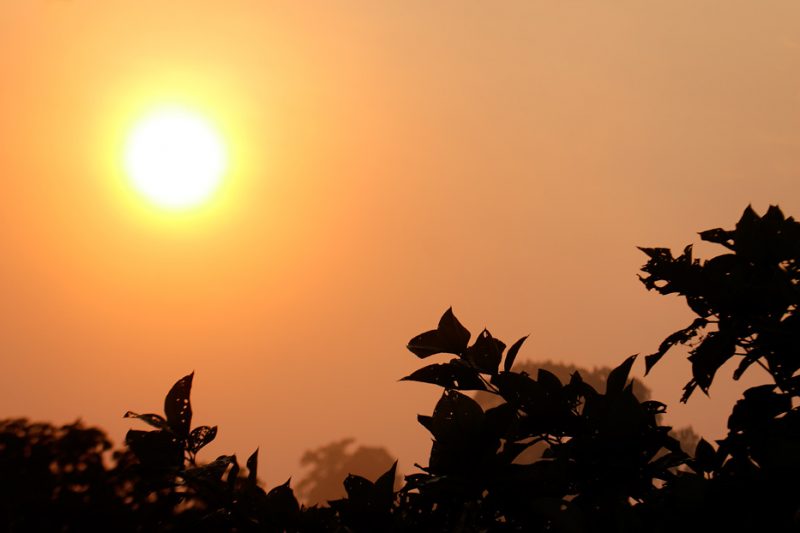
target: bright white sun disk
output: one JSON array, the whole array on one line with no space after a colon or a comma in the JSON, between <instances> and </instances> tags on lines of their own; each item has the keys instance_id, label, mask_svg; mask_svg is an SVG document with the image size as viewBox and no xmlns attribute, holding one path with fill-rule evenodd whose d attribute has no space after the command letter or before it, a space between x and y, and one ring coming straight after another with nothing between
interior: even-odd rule
<instances>
[{"instance_id":1,"label":"bright white sun disk","mask_svg":"<svg viewBox=\"0 0 800 533\"><path fill-rule=\"evenodd\" d=\"M210 123L197 114L183 109L163 109L146 116L134 126L126 144L124 158L124 167L136 190L158 206L169 209L183 209L196 206L209 199L220 185L226 166L226 156L223 142Z\"/></svg>"}]
</instances>

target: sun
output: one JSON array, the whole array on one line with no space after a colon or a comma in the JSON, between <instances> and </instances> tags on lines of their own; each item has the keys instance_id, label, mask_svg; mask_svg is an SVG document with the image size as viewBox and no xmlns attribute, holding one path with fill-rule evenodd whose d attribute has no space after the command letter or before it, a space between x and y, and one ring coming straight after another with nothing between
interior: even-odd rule
<instances>
[{"instance_id":1,"label":"sun","mask_svg":"<svg viewBox=\"0 0 800 533\"><path fill-rule=\"evenodd\" d=\"M124 168L134 188L143 196L158 207L169 210L184 210L199 206L209 201L218 189L225 174L227 163L225 145L214 126L198 112L180 107L170 107L155 110L141 118L132 128L124 147Z\"/></svg>"}]
</instances>

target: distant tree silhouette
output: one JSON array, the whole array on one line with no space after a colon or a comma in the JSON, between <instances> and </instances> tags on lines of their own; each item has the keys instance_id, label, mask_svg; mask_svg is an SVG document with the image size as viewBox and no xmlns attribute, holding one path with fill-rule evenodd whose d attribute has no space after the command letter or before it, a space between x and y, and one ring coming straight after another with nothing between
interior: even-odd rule
<instances>
[{"instance_id":1,"label":"distant tree silhouette","mask_svg":"<svg viewBox=\"0 0 800 533\"><path fill-rule=\"evenodd\" d=\"M773 206L761 217L748 207L733 230L716 229L700 233L702 239L724 246L729 252L705 261L694 259L689 246L676 258L667 248L643 248L649 259L641 280L650 290L683 296L697 317L689 326L668 336L645 361L647 372L677 344L689 344L693 376L684 388L683 402L698 388L707 394L720 367L733 357L739 360L734 380L755 363L768 373L774 383L748 388L728 417L728 435L713 445L700 438L691 456L660 422L667 406L635 391L629 375L636 358L632 355L606 374L583 378L578 368L567 376L539 367L531 373L514 368L524 337L509 347L486 330L473 337L448 308L435 328L412 338L407 348L421 359L448 353L448 361L428 364L402 379L437 385L444 390L432 413L417 419L434 436L429 459L395 491L396 462L373 481L354 473L344 477L344 497L310 507L299 504L288 481L267 491L258 482L258 450L247 459L244 472L235 455L222 455L209 462L198 461L198 453L217 436L216 426L192 426L191 392L193 373L179 379L166 395L163 414L124 414L153 428L128 431L125 449L110 454L110 443L102 431L77 423L60 427L19 419L0 421L0 529L6 532L50 531L281 532L309 531L362 532L442 531L473 532L547 531L551 532L800 531L800 286L800 225ZM325 465L342 463L347 440L311 452L309 464L321 466L319 479L327 479ZM476 390L498 399L485 408L471 396ZM520 463L517 459L536 446L544 449L531 462Z\"/></svg>"},{"instance_id":2,"label":"distant tree silhouette","mask_svg":"<svg viewBox=\"0 0 800 533\"><path fill-rule=\"evenodd\" d=\"M125 496L125 480L118 468L107 468L105 459L111 445L105 434L97 428L85 427L80 421L59 427L46 423L32 423L25 419L0 420L0 530L5 531L101 531L111 526L117 531L130 531L132 513Z\"/></svg>"},{"instance_id":3,"label":"distant tree silhouette","mask_svg":"<svg viewBox=\"0 0 800 533\"><path fill-rule=\"evenodd\" d=\"M376 478L389 469L396 460L383 448L379 447L358 446L353 452L347 451L355 441L349 438L327 444L319 448L305 452L301 460L301 465L310 467L310 471L296 486L297 492L304 501L309 504L323 504L330 500L345 498L346 494L342 481L349 474L355 474L368 478Z\"/></svg>"}]
</instances>

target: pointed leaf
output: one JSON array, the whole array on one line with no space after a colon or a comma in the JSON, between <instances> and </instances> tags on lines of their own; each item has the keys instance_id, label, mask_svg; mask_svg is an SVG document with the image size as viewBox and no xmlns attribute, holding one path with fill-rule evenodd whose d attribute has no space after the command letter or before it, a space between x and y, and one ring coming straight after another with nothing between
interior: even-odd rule
<instances>
[{"instance_id":1,"label":"pointed leaf","mask_svg":"<svg viewBox=\"0 0 800 533\"><path fill-rule=\"evenodd\" d=\"M149 413L145 414L139 414L131 411L125 412L124 418L134 418L139 419L143 421L153 427L160 429L170 429L165 419L161 416L157 414L153 414Z\"/></svg>"},{"instance_id":2,"label":"pointed leaf","mask_svg":"<svg viewBox=\"0 0 800 533\"><path fill-rule=\"evenodd\" d=\"M699 329L703 328L708 324L708 320L704 318L697 318L687 327L670 334L660 345L658 351L645 357L645 375L647 375L652 368L666 353L672 347L677 344L684 344L697 335Z\"/></svg>"},{"instance_id":3,"label":"pointed leaf","mask_svg":"<svg viewBox=\"0 0 800 533\"><path fill-rule=\"evenodd\" d=\"M548 393L552 393L557 391L561 389L563 385L557 376L551 372L546 370L540 367L537 372L537 380Z\"/></svg>"},{"instance_id":4,"label":"pointed leaf","mask_svg":"<svg viewBox=\"0 0 800 533\"><path fill-rule=\"evenodd\" d=\"M621 364L610 372L607 379L606 388L606 395L620 393L625 389L628 380L629 374L633 364L637 356L633 355L629 357Z\"/></svg>"},{"instance_id":5,"label":"pointed leaf","mask_svg":"<svg viewBox=\"0 0 800 533\"><path fill-rule=\"evenodd\" d=\"M713 469L714 458L716 453L712 445L702 438L701 437L696 446L695 453L695 459L703 471L709 471Z\"/></svg>"},{"instance_id":6,"label":"pointed leaf","mask_svg":"<svg viewBox=\"0 0 800 533\"><path fill-rule=\"evenodd\" d=\"M459 355L465 350L470 338L470 333L457 319L452 312L452 308L449 308L440 319L437 329L420 334L409 341L407 348L418 357L423 358L440 353L448 353Z\"/></svg>"},{"instance_id":7,"label":"pointed leaf","mask_svg":"<svg viewBox=\"0 0 800 533\"><path fill-rule=\"evenodd\" d=\"M460 322L455 316L451 306L441 317L437 328L440 332L444 340L454 349L459 351L454 353L461 353L466 347L470 338L470 333Z\"/></svg>"},{"instance_id":8,"label":"pointed leaf","mask_svg":"<svg viewBox=\"0 0 800 533\"><path fill-rule=\"evenodd\" d=\"M375 481L375 487L379 497L390 500L393 498L396 475L397 461L395 461L391 467Z\"/></svg>"},{"instance_id":9,"label":"pointed leaf","mask_svg":"<svg viewBox=\"0 0 800 533\"><path fill-rule=\"evenodd\" d=\"M258 458L259 449L257 448L249 457L246 462L246 466L248 470L248 483L254 486L257 482Z\"/></svg>"},{"instance_id":10,"label":"pointed leaf","mask_svg":"<svg viewBox=\"0 0 800 533\"><path fill-rule=\"evenodd\" d=\"M707 333L705 338L696 348L692 350L689 359L692 363L692 370L693 380L706 394L712 382L718 369L734 356L736 344L735 336L722 330Z\"/></svg>"},{"instance_id":11,"label":"pointed leaf","mask_svg":"<svg viewBox=\"0 0 800 533\"><path fill-rule=\"evenodd\" d=\"M421 334L411 339L406 348L420 358L425 358L440 353L446 353L448 349L447 343L442 338L438 330L432 330Z\"/></svg>"},{"instance_id":12,"label":"pointed leaf","mask_svg":"<svg viewBox=\"0 0 800 533\"><path fill-rule=\"evenodd\" d=\"M481 380L476 369L459 362L459 360L455 360L445 364L434 364L426 366L401 379L403 380L418 381L438 385L445 388L463 390L487 390L485 383Z\"/></svg>"},{"instance_id":13,"label":"pointed leaf","mask_svg":"<svg viewBox=\"0 0 800 533\"><path fill-rule=\"evenodd\" d=\"M417 415L418 422L430 432L433 433L433 417L426 415Z\"/></svg>"},{"instance_id":14,"label":"pointed leaf","mask_svg":"<svg viewBox=\"0 0 800 533\"><path fill-rule=\"evenodd\" d=\"M733 380L739 380L747 369L761 356L757 354L749 353L743 357L740 363L736 369L733 374Z\"/></svg>"},{"instance_id":15,"label":"pointed leaf","mask_svg":"<svg viewBox=\"0 0 800 533\"><path fill-rule=\"evenodd\" d=\"M271 520L271 524L277 531L296 530L297 528L291 526L296 516L299 512L300 508L293 491L290 486L291 478L284 483L274 488L267 493L264 505L264 510Z\"/></svg>"},{"instance_id":16,"label":"pointed leaf","mask_svg":"<svg viewBox=\"0 0 800 533\"><path fill-rule=\"evenodd\" d=\"M373 498L374 486L372 482L361 476L349 474L344 481L343 484L349 499L357 503L365 503Z\"/></svg>"},{"instance_id":17,"label":"pointed leaf","mask_svg":"<svg viewBox=\"0 0 800 533\"><path fill-rule=\"evenodd\" d=\"M511 370L519 350L529 335L526 335L514 343L509 349L506 355L504 363L504 370L509 373Z\"/></svg>"},{"instance_id":18,"label":"pointed leaf","mask_svg":"<svg viewBox=\"0 0 800 533\"><path fill-rule=\"evenodd\" d=\"M189 439L189 449L191 452L196 453L205 446L214 440L217 434L217 426L210 427L208 426L199 426L191 431Z\"/></svg>"},{"instance_id":19,"label":"pointed leaf","mask_svg":"<svg viewBox=\"0 0 800 533\"><path fill-rule=\"evenodd\" d=\"M446 390L435 407L430 428L437 441L452 442L467 438L478 431L484 422L484 412L478 403L470 397L453 390Z\"/></svg>"},{"instance_id":20,"label":"pointed leaf","mask_svg":"<svg viewBox=\"0 0 800 533\"><path fill-rule=\"evenodd\" d=\"M228 473L227 480L228 488L232 493L235 489L236 483L240 471L240 467L235 453L232 457L232 467Z\"/></svg>"},{"instance_id":21,"label":"pointed leaf","mask_svg":"<svg viewBox=\"0 0 800 533\"><path fill-rule=\"evenodd\" d=\"M183 439L188 439L192 416L192 411L190 401L190 395L194 371L192 373L182 378L175 383L166 396L164 406L167 422L174 433Z\"/></svg>"},{"instance_id":22,"label":"pointed leaf","mask_svg":"<svg viewBox=\"0 0 800 533\"><path fill-rule=\"evenodd\" d=\"M492 374L496 374L506 345L501 341L492 337L492 336L485 328L482 333L478 336L473 345L466 349L462 357L470 363L482 373Z\"/></svg>"}]
</instances>

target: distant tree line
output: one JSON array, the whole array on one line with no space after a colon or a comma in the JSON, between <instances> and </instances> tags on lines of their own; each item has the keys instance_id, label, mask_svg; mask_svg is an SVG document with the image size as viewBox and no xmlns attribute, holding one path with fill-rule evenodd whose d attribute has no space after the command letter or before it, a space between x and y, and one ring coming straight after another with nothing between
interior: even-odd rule
<instances>
[{"instance_id":1,"label":"distant tree line","mask_svg":"<svg viewBox=\"0 0 800 533\"><path fill-rule=\"evenodd\" d=\"M546 368L514 367L525 337L508 346L485 330L473 337L448 308L435 328L413 338L407 346L419 359L449 353L449 360L428 364L403 379L433 384L444 389L431 414L417 417L434 438L428 462L396 488L396 464L373 479L348 474L342 481L344 496L319 505L301 505L288 482L266 490L258 480L258 450L242 464L235 455L223 455L205 463L197 455L218 434L215 426L192 427L191 374L178 380L165 397L164 414L125 414L150 426L150 430L129 430L124 449L114 451L103 431L77 423L60 427L21 420L0 421L0 528L7 532L50 531L193 531L279 532L288 531L386 532L399 531L509 532L514 531L603 532L737 531L800 531L800 314L800 224L773 206L761 217L748 207L733 230L714 229L700 233L702 239L726 248L722 254L704 261L694 258L689 245L677 257L665 248L642 248L648 259L640 279L649 290L682 296L697 317L688 326L667 336L656 352L643 358L647 372L677 344L688 345L692 369L681 400L686 403L698 388L707 395L719 369L732 358L739 362L732 378L738 379L754 364L766 371L771 383L747 389L728 415L728 436L711 444L702 438L689 450L660 422L667 405L650 398L628 378L637 357L629 357L594 383L577 370L565 375ZM322 465L324 454L346 456L344 441L306 455L310 464ZM542 451L528 461L518 459L535 446Z\"/></svg>"}]
</instances>

